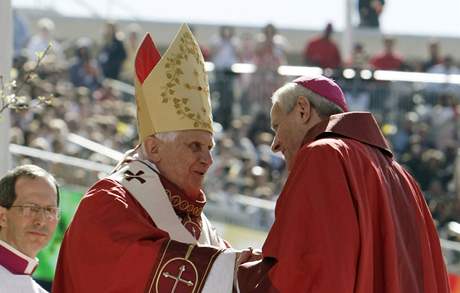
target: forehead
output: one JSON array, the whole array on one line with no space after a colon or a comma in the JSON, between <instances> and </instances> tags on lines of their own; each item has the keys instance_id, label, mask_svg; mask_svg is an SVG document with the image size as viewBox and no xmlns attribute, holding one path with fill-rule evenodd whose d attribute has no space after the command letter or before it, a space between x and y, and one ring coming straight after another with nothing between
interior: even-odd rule
<instances>
[{"instance_id":1,"label":"forehead","mask_svg":"<svg viewBox=\"0 0 460 293\"><path fill-rule=\"evenodd\" d=\"M270 115L271 117L271 123L272 127L275 125L279 124L280 122L283 118L285 114L277 102L272 107Z\"/></svg>"},{"instance_id":2,"label":"forehead","mask_svg":"<svg viewBox=\"0 0 460 293\"><path fill-rule=\"evenodd\" d=\"M199 142L203 144L212 144L214 143L213 136L210 132L201 130L185 130L187 131L182 131L178 132L177 140L179 141L186 142L190 142L194 141Z\"/></svg>"},{"instance_id":3,"label":"forehead","mask_svg":"<svg viewBox=\"0 0 460 293\"><path fill-rule=\"evenodd\" d=\"M57 201L57 196L56 187L48 180L46 178L40 177L33 178L25 176L21 176L16 180L15 187L16 198L15 203L19 202L22 203L27 202L48 205L55 205Z\"/></svg>"}]
</instances>

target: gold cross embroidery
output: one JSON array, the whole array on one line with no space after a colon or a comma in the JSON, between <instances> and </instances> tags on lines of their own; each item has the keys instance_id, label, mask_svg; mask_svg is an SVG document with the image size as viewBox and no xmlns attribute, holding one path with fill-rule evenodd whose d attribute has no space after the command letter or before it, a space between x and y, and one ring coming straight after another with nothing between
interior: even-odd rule
<instances>
[{"instance_id":1,"label":"gold cross embroidery","mask_svg":"<svg viewBox=\"0 0 460 293\"><path fill-rule=\"evenodd\" d=\"M174 285L171 291L171 293L174 293L180 281L190 287L194 285L195 284L191 281L183 279L181 279L181 277L184 271L186 270L185 265L182 265L179 269L179 273L176 277L172 275L168 272L164 272L163 275L164 277L174 279L175 281Z\"/></svg>"}]
</instances>

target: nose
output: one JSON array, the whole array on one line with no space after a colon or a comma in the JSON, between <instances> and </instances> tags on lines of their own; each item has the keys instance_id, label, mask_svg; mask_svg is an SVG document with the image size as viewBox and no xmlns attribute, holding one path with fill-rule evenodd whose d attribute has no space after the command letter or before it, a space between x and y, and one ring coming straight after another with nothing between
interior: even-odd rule
<instances>
[{"instance_id":1,"label":"nose","mask_svg":"<svg viewBox=\"0 0 460 293\"><path fill-rule=\"evenodd\" d=\"M280 142L278 136L279 135L275 135L275 136L272 143L271 148L274 153L279 152L280 150L280 145L281 147Z\"/></svg>"},{"instance_id":2,"label":"nose","mask_svg":"<svg viewBox=\"0 0 460 293\"><path fill-rule=\"evenodd\" d=\"M213 160L211 152L208 150L207 150L202 153L200 161L204 164L208 166L210 166L213 162Z\"/></svg>"},{"instance_id":3,"label":"nose","mask_svg":"<svg viewBox=\"0 0 460 293\"><path fill-rule=\"evenodd\" d=\"M47 220L46 215L44 210L40 210L33 218L33 222L35 226L43 226Z\"/></svg>"}]
</instances>

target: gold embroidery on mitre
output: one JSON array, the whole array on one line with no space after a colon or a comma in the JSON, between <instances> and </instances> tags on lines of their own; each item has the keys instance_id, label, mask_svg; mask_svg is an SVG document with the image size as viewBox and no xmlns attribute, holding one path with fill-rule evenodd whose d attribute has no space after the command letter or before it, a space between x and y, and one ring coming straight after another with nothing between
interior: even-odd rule
<instances>
[{"instance_id":1,"label":"gold embroidery on mitre","mask_svg":"<svg viewBox=\"0 0 460 293\"><path fill-rule=\"evenodd\" d=\"M136 98L138 102L138 106L147 108L138 110L139 133L141 141L150 135L161 132L196 129L212 132L212 114L210 102L208 79L205 71L204 62L200 49L188 26L182 25L169 48L144 81L142 85L136 83Z\"/></svg>"}]
</instances>

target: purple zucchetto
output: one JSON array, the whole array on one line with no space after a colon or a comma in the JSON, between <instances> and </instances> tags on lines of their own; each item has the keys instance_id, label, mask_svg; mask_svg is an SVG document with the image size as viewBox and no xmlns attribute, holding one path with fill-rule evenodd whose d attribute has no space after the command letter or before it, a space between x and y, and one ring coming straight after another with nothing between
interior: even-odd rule
<instances>
[{"instance_id":1,"label":"purple zucchetto","mask_svg":"<svg viewBox=\"0 0 460 293\"><path fill-rule=\"evenodd\" d=\"M311 77L303 76L296 79L292 82L302 86L323 97L340 107L344 112L348 112L348 106L345 99L344 95L341 89L333 80L323 76Z\"/></svg>"}]
</instances>

